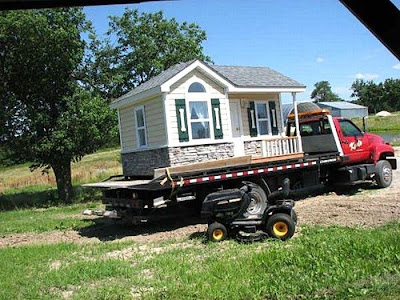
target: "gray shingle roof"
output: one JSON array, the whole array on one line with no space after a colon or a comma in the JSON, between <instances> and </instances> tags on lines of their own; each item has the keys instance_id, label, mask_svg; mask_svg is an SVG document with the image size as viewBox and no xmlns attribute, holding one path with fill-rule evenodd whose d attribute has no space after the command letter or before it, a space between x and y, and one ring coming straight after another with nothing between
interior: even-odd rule
<instances>
[{"instance_id":1,"label":"gray shingle roof","mask_svg":"<svg viewBox=\"0 0 400 300\"><path fill-rule=\"evenodd\" d=\"M250 87L254 88L259 87L263 88L268 87L298 87L302 88L306 86L267 67L230 66L207 65L214 71L237 87ZM177 64L169 68L163 72L147 81L115 101L121 100L120 99L135 95L161 85L193 63L195 60Z\"/></svg>"},{"instance_id":2,"label":"gray shingle roof","mask_svg":"<svg viewBox=\"0 0 400 300\"><path fill-rule=\"evenodd\" d=\"M267 67L260 67L238 66L224 66L210 65L209 67L215 70L219 74L228 80L233 84L238 87L304 87L304 85L282 74Z\"/></svg>"}]
</instances>

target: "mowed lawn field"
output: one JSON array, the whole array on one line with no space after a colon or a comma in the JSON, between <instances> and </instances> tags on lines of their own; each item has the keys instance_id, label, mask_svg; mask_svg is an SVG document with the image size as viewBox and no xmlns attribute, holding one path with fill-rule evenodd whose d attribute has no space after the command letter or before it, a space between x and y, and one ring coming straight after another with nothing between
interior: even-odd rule
<instances>
[{"instance_id":1,"label":"mowed lawn field","mask_svg":"<svg viewBox=\"0 0 400 300\"><path fill-rule=\"evenodd\" d=\"M164 223L133 226L114 224L95 216L82 216L83 209L104 209L97 197L67 206L60 205L36 208L21 208L0 211L0 299L252 299L400 299L400 193L397 178L392 187L381 191L374 188L358 189L346 195L328 194L298 201L299 223L294 238L285 242L270 240L248 244L230 240L219 243L206 242L203 235L206 225L197 219L181 221L171 220ZM73 167L83 179L73 179L77 186L82 183L106 178L113 173L120 173L117 149L94 154ZM53 183L49 182L34 189L32 185L13 187L15 193L28 190L33 195L47 189L54 189ZM115 170L94 171L100 164L106 169L107 162L114 166ZM13 174L13 182L18 182L18 176L35 176L21 171ZM0 171L0 178L12 172L19 167ZM3 185L3 192L7 195L7 185ZM20 166L22 171L27 166Z\"/></svg>"}]
</instances>

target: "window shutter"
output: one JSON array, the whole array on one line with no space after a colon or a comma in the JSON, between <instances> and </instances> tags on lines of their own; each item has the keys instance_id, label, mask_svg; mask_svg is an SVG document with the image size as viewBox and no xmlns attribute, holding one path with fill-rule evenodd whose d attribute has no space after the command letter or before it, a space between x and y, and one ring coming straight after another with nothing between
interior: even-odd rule
<instances>
[{"instance_id":1,"label":"window shutter","mask_svg":"<svg viewBox=\"0 0 400 300\"><path fill-rule=\"evenodd\" d=\"M181 142L185 142L189 141L188 127L187 123L185 99L176 99L175 101L176 109L176 113L178 126L179 140Z\"/></svg>"},{"instance_id":2,"label":"window shutter","mask_svg":"<svg viewBox=\"0 0 400 300\"><path fill-rule=\"evenodd\" d=\"M212 112L214 128L214 135L215 139L222 139L223 137L222 122L221 118L220 103L219 99L211 99L212 108Z\"/></svg>"},{"instance_id":3,"label":"window shutter","mask_svg":"<svg viewBox=\"0 0 400 300\"><path fill-rule=\"evenodd\" d=\"M270 119L272 134L272 135L276 135L279 133L278 126L278 122L276 109L276 105L275 101L269 101Z\"/></svg>"},{"instance_id":4,"label":"window shutter","mask_svg":"<svg viewBox=\"0 0 400 300\"><path fill-rule=\"evenodd\" d=\"M250 105L250 107L248 109L248 116L249 124L250 136L252 137L256 137L257 135L257 128L255 110L255 104L253 101L249 103Z\"/></svg>"}]
</instances>

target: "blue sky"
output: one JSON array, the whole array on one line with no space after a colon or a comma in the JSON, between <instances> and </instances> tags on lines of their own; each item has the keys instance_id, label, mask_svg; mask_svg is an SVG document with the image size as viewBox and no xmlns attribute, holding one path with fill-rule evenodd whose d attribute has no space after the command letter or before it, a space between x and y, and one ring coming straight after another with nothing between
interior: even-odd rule
<instances>
[{"instance_id":1,"label":"blue sky","mask_svg":"<svg viewBox=\"0 0 400 300\"><path fill-rule=\"evenodd\" d=\"M180 22L187 21L196 23L207 32L207 41L203 44L205 53L210 56L217 65L267 66L306 85L306 92L298 95L298 100L308 100L316 82L326 80L330 82L333 90L343 99L350 100L350 88L353 81L357 78L379 82L383 81L387 78L400 78L400 63L392 53L388 50L338 1L320 0L275 1L269 0L248 1L208 0L181 0L144 3L140 4L85 7L85 11L99 35L105 33L108 27L108 15L121 15L126 7L136 8L141 12L154 12L162 9L166 17L175 18ZM290 95L283 95L284 102L289 101Z\"/></svg>"}]
</instances>

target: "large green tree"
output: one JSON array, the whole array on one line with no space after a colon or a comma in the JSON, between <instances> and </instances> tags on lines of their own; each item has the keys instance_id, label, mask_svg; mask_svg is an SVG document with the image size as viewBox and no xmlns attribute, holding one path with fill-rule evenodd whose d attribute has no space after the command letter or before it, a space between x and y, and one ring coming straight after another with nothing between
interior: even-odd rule
<instances>
[{"instance_id":1,"label":"large green tree","mask_svg":"<svg viewBox=\"0 0 400 300\"><path fill-rule=\"evenodd\" d=\"M92 34L91 53L87 58L85 72L87 86L109 100L120 96L155 76L176 63L189 61L196 58L210 62L210 58L203 54L202 44L206 39L206 33L197 24L184 22L180 24L175 18L167 19L161 11L154 13L140 13L135 9L126 9L122 16L110 16L110 26L105 39L100 40Z\"/></svg>"},{"instance_id":2,"label":"large green tree","mask_svg":"<svg viewBox=\"0 0 400 300\"><path fill-rule=\"evenodd\" d=\"M368 107L370 113L376 113L382 110L392 111L396 111L400 110L400 79L394 79L390 78L380 83L376 83L372 81L366 81L358 79L359 80L354 81L351 87L352 91L353 91L351 96L354 98L357 103Z\"/></svg>"},{"instance_id":3,"label":"large green tree","mask_svg":"<svg viewBox=\"0 0 400 300\"><path fill-rule=\"evenodd\" d=\"M68 203L72 198L71 163L94 151L102 144L113 121L107 102L83 89L77 78L81 70L86 46L83 37L91 27L81 8L56 9L0 12L0 88L2 140L13 146L21 154L34 163L32 167L52 168L55 173L59 197Z\"/></svg>"},{"instance_id":4,"label":"large green tree","mask_svg":"<svg viewBox=\"0 0 400 300\"><path fill-rule=\"evenodd\" d=\"M311 94L311 98L313 99L315 103L321 102L325 102L342 101L342 99L336 94L332 91L330 83L327 81L322 81L315 83L314 87L315 87Z\"/></svg>"}]
</instances>

